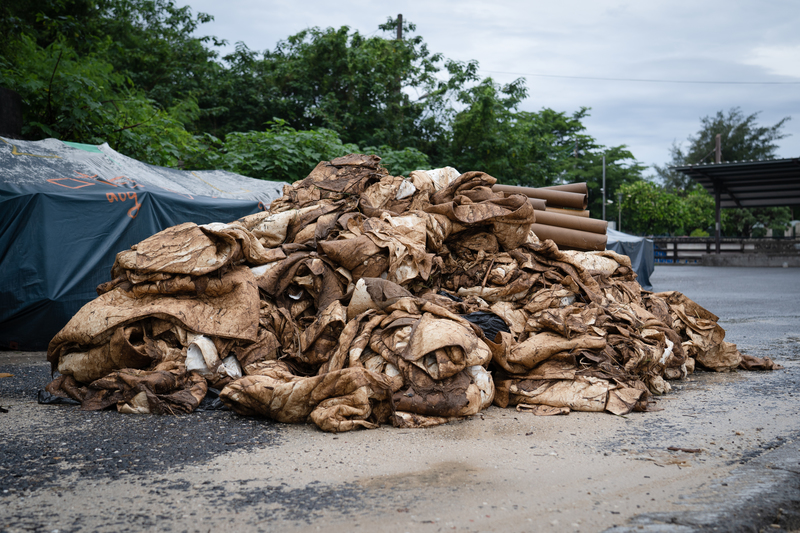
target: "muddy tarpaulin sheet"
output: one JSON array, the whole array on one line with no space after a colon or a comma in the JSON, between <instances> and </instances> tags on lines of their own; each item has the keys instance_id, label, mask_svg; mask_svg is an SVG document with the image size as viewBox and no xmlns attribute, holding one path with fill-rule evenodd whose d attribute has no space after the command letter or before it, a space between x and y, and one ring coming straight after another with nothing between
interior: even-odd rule
<instances>
[{"instance_id":1,"label":"muddy tarpaulin sheet","mask_svg":"<svg viewBox=\"0 0 800 533\"><path fill-rule=\"evenodd\" d=\"M644 290L652 290L652 285L650 282L650 277L653 273L655 264L654 257L654 245L652 240L644 237L635 236L611 229L607 229L607 236L606 249L628 256L631 260L632 267L637 274L637 280Z\"/></svg>"},{"instance_id":2,"label":"muddy tarpaulin sheet","mask_svg":"<svg viewBox=\"0 0 800 533\"><path fill-rule=\"evenodd\" d=\"M225 223L184 223L166 229L117 254L109 279L98 287L99 296L81 308L48 345L48 359L56 376L46 389L50 395L77 400L85 410L112 408L124 413L184 413L198 408L209 388L220 390L219 399L237 414L265 416L283 423L312 423L326 431L338 432L390 423L398 427L428 427L476 414L493 403L541 415L566 414L574 410L623 414L648 408L654 396L670 391L669 379L683 379L698 366L724 372L738 368L777 368L771 361L748 358L727 342L715 316L678 292L653 294L642 291L628 257L609 250L590 252L563 249L535 234L535 211L525 196L493 192L494 178L482 172L416 171L407 178L388 175L377 157L354 154L318 164L308 177L287 187L268 210Z\"/></svg>"},{"instance_id":3,"label":"muddy tarpaulin sheet","mask_svg":"<svg viewBox=\"0 0 800 533\"><path fill-rule=\"evenodd\" d=\"M222 171L184 171L148 165L118 153L105 144L98 146L70 144L53 139L31 142L0 138L0 348L44 350L48 341L82 306L97 296L96 287L108 278L116 253L168 227L188 221L199 223L233 219L265 209L271 201L281 195L282 183L261 181Z\"/></svg>"}]
</instances>

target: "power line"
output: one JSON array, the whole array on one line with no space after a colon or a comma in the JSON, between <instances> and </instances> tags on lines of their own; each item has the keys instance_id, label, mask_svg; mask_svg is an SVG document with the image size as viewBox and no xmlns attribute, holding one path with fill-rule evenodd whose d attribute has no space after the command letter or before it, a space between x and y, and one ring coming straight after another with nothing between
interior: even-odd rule
<instances>
[{"instance_id":1,"label":"power line","mask_svg":"<svg viewBox=\"0 0 800 533\"><path fill-rule=\"evenodd\" d=\"M481 72L492 74L508 74L518 76L542 77L600 81L614 81L633 82L656 83L691 84L743 85L799 85L800 81L781 82L777 81L772 82L768 81L721 81L699 80L676 80L654 79L619 78L601 77L575 76L510 72L502 71L493 71L481 69Z\"/></svg>"}]
</instances>

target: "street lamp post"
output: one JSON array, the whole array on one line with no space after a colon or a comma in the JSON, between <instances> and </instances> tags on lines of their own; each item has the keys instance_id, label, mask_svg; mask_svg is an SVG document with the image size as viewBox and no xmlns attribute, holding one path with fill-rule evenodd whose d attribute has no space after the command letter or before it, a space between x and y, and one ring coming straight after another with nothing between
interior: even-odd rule
<instances>
[{"instance_id":1,"label":"street lamp post","mask_svg":"<svg viewBox=\"0 0 800 533\"><path fill-rule=\"evenodd\" d=\"M602 190L603 194L602 211L602 220L605 221L606 219L606 158L604 153L602 161L603 162L602 171Z\"/></svg>"}]
</instances>

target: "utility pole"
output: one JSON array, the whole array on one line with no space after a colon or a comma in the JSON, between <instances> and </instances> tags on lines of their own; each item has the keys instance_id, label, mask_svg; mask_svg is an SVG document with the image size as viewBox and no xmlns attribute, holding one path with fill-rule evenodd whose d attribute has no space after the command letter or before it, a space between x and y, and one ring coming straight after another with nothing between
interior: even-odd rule
<instances>
[{"instance_id":1,"label":"utility pole","mask_svg":"<svg viewBox=\"0 0 800 533\"><path fill-rule=\"evenodd\" d=\"M721 163L721 134L716 134L715 139L715 163Z\"/></svg>"},{"instance_id":2,"label":"utility pole","mask_svg":"<svg viewBox=\"0 0 800 533\"><path fill-rule=\"evenodd\" d=\"M621 222L622 208L622 193L618 193L618 228L617 230L621 232L622 230Z\"/></svg>"},{"instance_id":3,"label":"utility pole","mask_svg":"<svg viewBox=\"0 0 800 533\"><path fill-rule=\"evenodd\" d=\"M402 14L398 14L397 21L397 40L399 41L403 40L402 34L403 22L403 16Z\"/></svg>"},{"instance_id":4,"label":"utility pole","mask_svg":"<svg viewBox=\"0 0 800 533\"><path fill-rule=\"evenodd\" d=\"M602 216L602 220L605 221L606 219L606 158L604 153L603 157L602 176L602 189L603 195Z\"/></svg>"}]
</instances>

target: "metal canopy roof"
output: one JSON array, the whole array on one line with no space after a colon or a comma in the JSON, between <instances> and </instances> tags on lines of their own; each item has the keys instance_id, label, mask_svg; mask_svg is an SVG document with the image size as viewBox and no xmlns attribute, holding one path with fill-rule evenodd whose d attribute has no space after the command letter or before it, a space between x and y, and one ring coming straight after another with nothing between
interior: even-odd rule
<instances>
[{"instance_id":1,"label":"metal canopy roof","mask_svg":"<svg viewBox=\"0 0 800 533\"><path fill-rule=\"evenodd\" d=\"M765 207L795 205L800 204L800 158L757 161L746 161L727 163L706 164L672 167L672 169L687 175L702 185L713 196L719 190L721 208L742 207Z\"/></svg>"}]
</instances>

